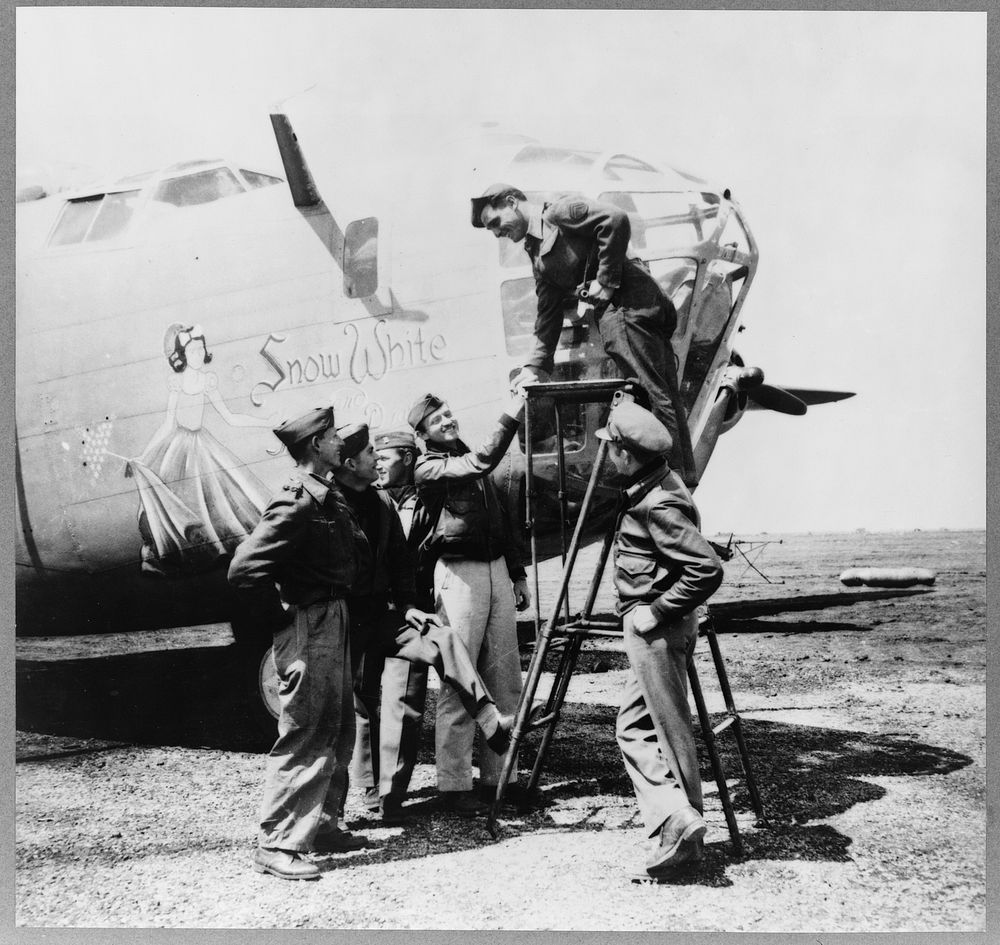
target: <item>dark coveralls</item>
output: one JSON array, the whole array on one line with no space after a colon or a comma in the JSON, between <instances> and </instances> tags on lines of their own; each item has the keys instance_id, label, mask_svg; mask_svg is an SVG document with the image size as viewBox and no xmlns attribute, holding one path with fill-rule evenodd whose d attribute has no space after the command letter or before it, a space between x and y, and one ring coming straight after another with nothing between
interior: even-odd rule
<instances>
[{"instance_id":1,"label":"dark coveralls","mask_svg":"<svg viewBox=\"0 0 1000 945\"><path fill-rule=\"evenodd\" d=\"M628 215L613 205L577 197L567 197L546 205L542 213L542 239L527 234L524 247L532 261L538 302L534 349L525 365L551 373L567 305L581 285L588 286L593 279L615 290L605 311L597 319L605 350L625 378L636 377L649 395L651 412L668 428L674 444L669 463L690 486L696 484L696 472L685 412L680 395L670 339L676 325L676 311L642 261L626 257L631 231Z\"/></svg>"},{"instance_id":2,"label":"dark coveralls","mask_svg":"<svg viewBox=\"0 0 1000 945\"><path fill-rule=\"evenodd\" d=\"M689 491L661 460L640 472L636 482L625 493L625 508L620 517L615 548L615 582L630 668L616 725L616 735L648 834L653 837L668 816L690 803L700 814L703 809L702 791L688 701L687 661L693 654L699 628L695 609L715 592L723 579L723 568L708 542L699 532L699 516ZM641 604L650 605L658 625L641 635L634 628L634 609Z\"/></svg>"},{"instance_id":3,"label":"dark coveralls","mask_svg":"<svg viewBox=\"0 0 1000 945\"><path fill-rule=\"evenodd\" d=\"M404 623L403 617L410 606L418 606L414 561L392 499L384 491L368 488L360 492L345 491L346 498L367 537L374 561L368 575L359 576L349 600L358 732L352 769L354 781L362 787L378 786L380 795L399 803L404 799L417 757L419 728L426 695L427 667L432 666L466 713L482 725L497 721L498 712L465 647L450 627L427 626L422 632ZM379 695L385 665L389 661L412 667L418 679L399 688L390 685Z\"/></svg>"},{"instance_id":4,"label":"dark coveralls","mask_svg":"<svg viewBox=\"0 0 1000 945\"><path fill-rule=\"evenodd\" d=\"M278 738L268 756L259 835L259 846L298 852L311 850L317 832L336 828L339 808L347 785L347 770L354 742L354 719L346 595L358 572L359 556L367 553L366 542L337 488L329 481L297 469L289 483L271 500L254 530L236 549L228 575L243 609L263 632L273 632L273 651L279 679Z\"/></svg>"}]
</instances>

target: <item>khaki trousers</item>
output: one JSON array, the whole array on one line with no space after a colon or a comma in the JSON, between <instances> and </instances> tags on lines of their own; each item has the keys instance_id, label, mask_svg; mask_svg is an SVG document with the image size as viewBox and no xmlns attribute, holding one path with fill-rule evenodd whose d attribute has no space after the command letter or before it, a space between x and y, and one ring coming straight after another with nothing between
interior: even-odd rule
<instances>
[{"instance_id":1,"label":"khaki trousers","mask_svg":"<svg viewBox=\"0 0 1000 945\"><path fill-rule=\"evenodd\" d=\"M692 657L697 639L698 623L695 613L641 635L634 631L631 611L623 617L624 643L630 666L616 725L616 735L627 771L632 781L640 812L650 836L654 836L668 816L689 804L699 811L703 810L702 788L688 700L687 661Z\"/></svg>"},{"instance_id":2,"label":"khaki trousers","mask_svg":"<svg viewBox=\"0 0 1000 945\"><path fill-rule=\"evenodd\" d=\"M278 738L267 759L259 836L260 846L295 851L311 850L316 833L324 826L335 826L347 782L347 770L354 742L354 718L347 607L342 599L296 607L293 623L273 636L273 653L279 679L279 701Z\"/></svg>"},{"instance_id":3,"label":"khaki trousers","mask_svg":"<svg viewBox=\"0 0 1000 945\"><path fill-rule=\"evenodd\" d=\"M437 614L443 623L451 627L464 645L484 682L495 699L497 708L504 716L516 712L522 681L516 631L516 616L512 586L505 561L502 557L490 562L461 559L438 560L435 568L434 581ZM473 785L472 758L475 724L450 683L442 679L438 700L436 723L436 759L438 788L442 791L469 791ZM490 750L481 738L478 752L481 784L492 785L498 784L504 758ZM510 780L517 780L516 762Z\"/></svg>"}]
</instances>

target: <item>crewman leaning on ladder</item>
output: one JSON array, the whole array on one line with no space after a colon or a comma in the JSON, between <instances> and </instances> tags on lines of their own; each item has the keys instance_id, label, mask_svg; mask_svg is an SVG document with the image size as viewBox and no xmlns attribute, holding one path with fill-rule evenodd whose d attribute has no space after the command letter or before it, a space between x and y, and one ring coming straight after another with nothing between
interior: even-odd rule
<instances>
[{"instance_id":1,"label":"crewman leaning on ladder","mask_svg":"<svg viewBox=\"0 0 1000 945\"><path fill-rule=\"evenodd\" d=\"M623 507L616 528L614 581L623 623L623 636L630 667L616 725L616 735L649 837L658 841L644 868L653 879L701 860L704 832L702 787L688 701L687 667L698 637L697 609L720 587L724 569L710 544L699 532L700 518L689 491L666 462L672 445L668 430L650 412L628 400L612 408L606 425L595 434L609 443L609 458L624 479Z\"/></svg>"}]
</instances>

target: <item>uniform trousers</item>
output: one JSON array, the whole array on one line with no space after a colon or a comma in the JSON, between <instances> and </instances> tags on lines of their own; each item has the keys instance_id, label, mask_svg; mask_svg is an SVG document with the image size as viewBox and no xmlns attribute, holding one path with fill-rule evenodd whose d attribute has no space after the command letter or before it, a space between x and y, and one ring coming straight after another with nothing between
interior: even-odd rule
<instances>
[{"instance_id":1,"label":"uniform trousers","mask_svg":"<svg viewBox=\"0 0 1000 945\"><path fill-rule=\"evenodd\" d=\"M701 813L703 809L702 787L688 701L687 665L694 652L698 631L697 616L693 613L644 634L635 633L631 610L623 618L624 643L630 666L616 725L616 735L627 771L632 781L640 812L650 836L654 836L669 816L689 804Z\"/></svg>"},{"instance_id":2,"label":"uniform trousers","mask_svg":"<svg viewBox=\"0 0 1000 945\"><path fill-rule=\"evenodd\" d=\"M341 801L347 786L347 771L354 742L354 722L347 606L343 600L327 600L295 607L293 623L273 635L273 652L279 680L278 738L267 758L259 837L259 846L294 851L311 850L316 833L326 826L336 827Z\"/></svg>"},{"instance_id":3,"label":"uniform trousers","mask_svg":"<svg viewBox=\"0 0 1000 945\"><path fill-rule=\"evenodd\" d=\"M459 558L442 558L435 564L434 581L437 616L451 627L463 642L485 683L494 696L498 710L506 716L516 711L522 684L516 629L516 616L512 585L504 558L500 557L490 562ZM475 726L449 683L443 681L439 692L436 720L436 759L438 788L442 791L469 791L473 785L472 760ZM478 752L481 784L497 785L505 758L490 751L481 740ZM509 780L517 780L516 760Z\"/></svg>"},{"instance_id":4,"label":"uniform trousers","mask_svg":"<svg viewBox=\"0 0 1000 945\"><path fill-rule=\"evenodd\" d=\"M668 464L679 473L687 486L691 487L698 482L686 414L680 394L673 352L666 334L667 326L663 306L657 305L649 308L626 308L611 306L599 318L599 328L605 351L625 378L636 377L649 396L651 411L670 432L673 444Z\"/></svg>"},{"instance_id":5,"label":"uniform trousers","mask_svg":"<svg viewBox=\"0 0 1000 945\"><path fill-rule=\"evenodd\" d=\"M447 626L429 626L422 632L401 623L400 615L383 604L359 608L352 600L352 645L360 655L355 661L355 705L357 730L351 776L355 784L368 788L378 785L380 797L390 796L401 803L406 794L417 758L422 718L425 705L428 667L433 667L463 716L484 725L497 720L497 711L492 698L455 630Z\"/></svg>"}]
</instances>

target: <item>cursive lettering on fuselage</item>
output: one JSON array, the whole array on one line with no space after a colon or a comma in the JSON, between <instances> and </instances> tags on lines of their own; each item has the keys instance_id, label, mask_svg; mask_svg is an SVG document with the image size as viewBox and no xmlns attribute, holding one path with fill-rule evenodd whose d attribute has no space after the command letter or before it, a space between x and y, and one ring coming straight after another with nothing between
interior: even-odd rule
<instances>
[{"instance_id":1,"label":"cursive lettering on fuselage","mask_svg":"<svg viewBox=\"0 0 1000 945\"><path fill-rule=\"evenodd\" d=\"M367 379L378 381L388 373L443 361L447 345L445 337L441 334L425 337L422 326L393 330L384 317L359 329L356 323L346 323L341 330L346 341L329 350L316 350L304 355L280 362L270 349L271 345L285 342L288 337L271 334L260 349L260 354L276 376L270 380L257 382L251 392L251 402L260 407L264 393L336 380L350 380L359 385Z\"/></svg>"}]
</instances>

